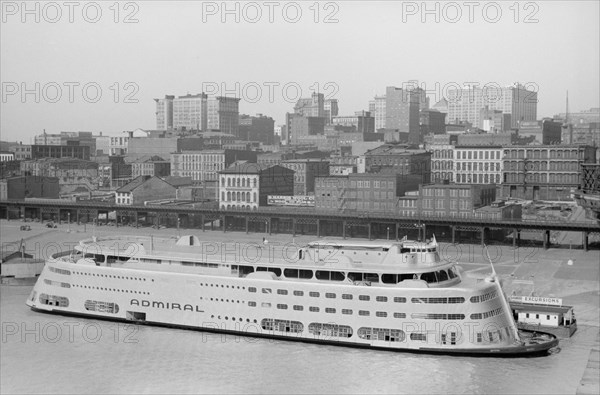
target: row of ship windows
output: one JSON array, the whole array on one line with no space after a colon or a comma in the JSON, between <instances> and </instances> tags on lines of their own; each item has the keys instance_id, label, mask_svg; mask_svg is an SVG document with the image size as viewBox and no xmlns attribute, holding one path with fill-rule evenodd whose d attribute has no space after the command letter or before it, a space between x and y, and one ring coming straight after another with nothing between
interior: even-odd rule
<instances>
[{"instance_id":1,"label":"row of ship windows","mask_svg":"<svg viewBox=\"0 0 600 395\"><path fill-rule=\"evenodd\" d=\"M410 318L415 319L450 320L465 320L465 314L452 314L430 313L412 313ZM501 314L501 308L498 309L484 313L475 313L470 315L470 319L482 319ZM374 316L382 318L388 317L388 312L382 311L376 311ZM370 316L371 312L367 310L358 310L358 316ZM406 313L394 312L393 317L402 319L406 318ZM329 307L324 309L325 313L336 314L338 309ZM351 315L355 312L351 309L341 309L341 313L345 315ZM286 310L290 307L286 304L276 304L276 309ZM296 311L304 311L304 305L293 305L292 308ZM308 310L311 312L320 312L320 307L314 306L309 306ZM269 302L262 302L260 307L267 308L271 308L272 304ZM254 301L248 301L248 307L256 307L259 305Z\"/></svg>"},{"instance_id":2,"label":"row of ship windows","mask_svg":"<svg viewBox=\"0 0 600 395\"><path fill-rule=\"evenodd\" d=\"M82 272L74 271L73 273L78 275L93 276L108 278L123 279L128 280L143 281L147 281L146 278L133 277L125 276L118 276L105 274L101 274ZM154 279L151 280L154 281Z\"/></svg>"},{"instance_id":3,"label":"row of ship windows","mask_svg":"<svg viewBox=\"0 0 600 395\"><path fill-rule=\"evenodd\" d=\"M443 269L434 272L418 273L388 274L353 272L344 273L340 271L318 270L315 271L306 269L283 269L283 276L287 278L312 279L314 276L317 280L330 281L336 281L340 282L348 280L355 282L362 282L379 283L381 278L381 283L388 284L396 284L406 280L420 279L429 283L435 283L449 280L459 277L454 268L452 267L447 270ZM243 277L255 271L266 271L275 273L279 278L282 274L281 268L266 267L240 266L232 265L232 272ZM403 253L409 251L400 251Z\"/></svg>"},{"instance_id":4,"label":"row of ship windows","mask_svg":"<svg viewBox=\"0 0 600 395\"><path fill-rule=\"evenodd\" d=\"M205 283L201 283L198 285L203 286L209 287L214 287L218 288L219 286L222 288L240 289L244 290L247 288L244 286L236 286L230 285L232 286L220 284Z\"/></svg>"},{"instance_id":5,"label":"row of ship windows","mask_svg":"<svg viewBox=\"0 0 600 395\"><path fill-rule=\"evenodd\" d=\"M359 338L367 340L378 340L390 342L401 342L405 340L406 336L404 331L399 329L362 327L358 329L357 334ZM353 334L353 330L350 326L327 323L309 323L309 333L318 336L350 338ZM267 318L260 321L262 329L275 332L294 333L300 333L304 331L304 324L298 321L274 319ZM507 327L497 331L488 331L476 333L477 343L487 342L492 343L498 342L502 340L505 332L507 337L510 330ZM457 340L457 332L450 332L448 336L442 333L441 340L441 344L456 344ZM421 341L426 342L428 333L422 332L414 332L409 335L411 341Z\"/></svg>"},{"instance_id":6,"label":"row of ship windows","mask_svg":"<svg viewBox=\"0 0 600 395\"><path fill-rule=\"evenodd\" d=\"M443 297L439 298L411 298L411 303L449 304L465 303L465 298L461 297ZM393 301L397 303L406 303L408 300L404 297L393 297ZM371 295L358 295L358 300L365 301L371 301ZM388 302L388 297L384 296L376 296L375 299L378 302ZM351 300L355 297L351 294L341 294L342 299ZM287 295L289 294L288 290L282 289L277 289L277 294L282 295ZM310 297L320 297L322 293L314 291L308 293ZM337 298L337 294L333 293L325 293L325 297L331 299ZM272 294L272 288L262 288L261 292L265 294ZM304 296L304 291L294 290L293 293L294 296ZM249 287L248 291L252 293L257 293L257 287Z\"/></svg>"}]
</instances>

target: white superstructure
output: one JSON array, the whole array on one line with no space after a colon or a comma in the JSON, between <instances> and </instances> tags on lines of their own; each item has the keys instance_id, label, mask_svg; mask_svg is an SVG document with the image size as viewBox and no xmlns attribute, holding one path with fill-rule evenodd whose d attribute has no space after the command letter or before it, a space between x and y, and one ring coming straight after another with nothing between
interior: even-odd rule
<instances>
[{"instance_id":1,"label":"white superstructure","mask_svg":"<svg viewBox=\"0 0 600 395\"><path fill-rule=\"evenodd\" d=\"M27 302L33 309L66 314L73 314L242 334L367 347L437 352L519 354L543 351L555 346L558 340L545 336L524 339L518 332L507 302L495 275L484 280L462 279L454 263L440 259L436 242L424 243L406 240L381 242L319 241L300 247L289 245L277 250L268 245L252 245L203 243L195 236L184 236L168 245L156 245L152 239L128 241L122 238L84 240L72 251L56 255L49 259Z\"/></svg>"}]
</instances>

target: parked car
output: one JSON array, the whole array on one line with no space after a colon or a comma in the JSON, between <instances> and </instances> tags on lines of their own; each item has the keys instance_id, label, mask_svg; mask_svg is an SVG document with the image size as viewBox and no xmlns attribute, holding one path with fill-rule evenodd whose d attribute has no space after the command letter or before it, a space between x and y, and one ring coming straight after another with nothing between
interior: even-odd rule
<instances>
[{"instance_id":1,"label":"parked car","mask_svg":"<svg viewBox=\"0 0 600 395\"><path fill-rule=\"evenodd\" d=\"M46 226L46 227L51 228L57 228L57 225L52 221L51 221L47 223Z\"/></svg>"},{"instance_id":2,"label":"parked car","mask_svg":"<svg viewBox=\"0 0 600 395\"><path fill-rule=\"evenodd\" d=\"M21 225L20 228L21 231L30 231L31 229L32 228L28 225Z\"/></svg>"}]
</instances>

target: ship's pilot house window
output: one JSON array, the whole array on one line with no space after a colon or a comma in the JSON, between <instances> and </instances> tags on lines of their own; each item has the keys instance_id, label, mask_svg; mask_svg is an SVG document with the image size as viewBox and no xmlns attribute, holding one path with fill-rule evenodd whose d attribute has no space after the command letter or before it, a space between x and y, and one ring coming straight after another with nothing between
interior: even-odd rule
<instances>
[{"instance_id":1,"label":"ship's pilot house window","mask_svg":"<svg viewBox=\"0 0 600 395\"><path fill-rule=\"evenodd\" d=\"M310 279L314 276L312 270L300 269L284 269L284 276L287 278L293 278Z\"/></svg>"}]
</instances>

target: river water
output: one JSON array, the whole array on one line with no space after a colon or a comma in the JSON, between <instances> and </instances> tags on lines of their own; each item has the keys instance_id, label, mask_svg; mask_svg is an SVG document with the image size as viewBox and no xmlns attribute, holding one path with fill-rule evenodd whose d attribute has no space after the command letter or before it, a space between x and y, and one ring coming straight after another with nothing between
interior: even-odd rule
<instances>
[{"instance_id":1,"label":"river water","mask_svg":"<svg viewBox=\"0 0 600 395\"><path fill-rule=\"evenodd\" d=\"M33 312L24 304L32 286L14 286L2 285L1 292L0 316L2 324L0 363L0 393L310 393L487 393L515 393L564 394L575 393L587 363L590 348L598 332L598 326L581 326L572 338L561 342L559 353L543 357L527 358L480 358L431 355L369 350L232 336L177 329L132 325Z\"/></svg>"}]
</instances>

